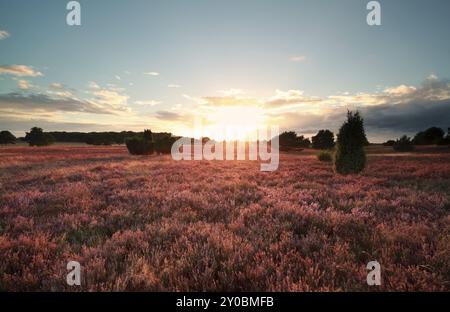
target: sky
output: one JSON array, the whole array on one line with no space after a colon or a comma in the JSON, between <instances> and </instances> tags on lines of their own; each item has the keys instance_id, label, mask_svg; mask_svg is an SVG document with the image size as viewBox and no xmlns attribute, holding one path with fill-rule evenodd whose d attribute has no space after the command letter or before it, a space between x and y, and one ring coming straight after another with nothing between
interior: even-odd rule
<instances>
[{"instance_id":1,"label":"sky","mask_svg":"<svg viewBox=\"0 0 450 312\"><path fill-rule=\"evenodd\" d=\"M189 135L197 119L210 129L208 136L220 138L220 130L227 126L238 128L273 125L310 136L322 129L330 129L336 133L348 110L359 110L363 115L369 140L379 142L406 134L411 135L430 126L450 127L450 1L433 1L401 0L381 1L381 26L369 26L366 21L368 1L362 0L166 0L162 1L140 0L81 0L81 26L69 26L66 22L68 0L0 0L0 128L21 135L34 125L46 130L83 131L106 131L137 130L167 131L179 135Z\"/></svg>"}]
</instances>

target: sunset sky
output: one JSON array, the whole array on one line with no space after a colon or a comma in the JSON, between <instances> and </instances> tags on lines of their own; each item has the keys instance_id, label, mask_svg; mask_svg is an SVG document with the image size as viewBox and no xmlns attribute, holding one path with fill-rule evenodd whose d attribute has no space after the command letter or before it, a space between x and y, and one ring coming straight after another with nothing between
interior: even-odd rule
<instances>
[{"instance_id":1,"label":"sunset sky","mask_svg":"<svg viewBox=\"0 0 450 312\"><path fill-rule=\"evenodd\" d=\"M272 124L310 136L322 128L337 131L347 109L359 109L364 116L369 140L378 142L405 134L411 134L430 126L450 127L450 1L382 1L382 26L371 27L366 24L366 1L356 0L337 1L263 0L215 0L151 1L81 0L81 26L67 26L66 21L66 1L56 0L27 1L21 0L2 0L0 7L0 130L9 130L20 136L35 124L47 130L83 131L104 131L139 130L168 131L178 135L188 135L196 116L208 124L267 125Z\"/></svg>"}]
</instances>

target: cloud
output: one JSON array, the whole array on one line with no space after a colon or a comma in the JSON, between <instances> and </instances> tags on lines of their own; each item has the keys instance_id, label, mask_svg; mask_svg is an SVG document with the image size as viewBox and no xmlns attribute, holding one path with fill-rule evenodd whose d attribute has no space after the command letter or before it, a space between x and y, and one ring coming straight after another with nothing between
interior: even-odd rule
<instances>
[{"instance_id":1,"label":"cloud","mask_svg":"<svg viewBox=\"0 0 450 312\"><path fill-rule=\"evenodd\" d=\"M178 114L173 112L165 111L159 111L155 113L156 118L166 120L172 121L181 119L181 115Z\"/></svg>"},{"instance_id":2,"label":"cloud","mask_svg":"<svg viewBox=\"0 0 450 312\"><path fill-rule=\"evenodd\" d=\"M160 101L152 100L145 100L143 101L137 101L133 102L137 105L147 106L145 105L154 106L162 103Z\"/></svg>"},{"instance_id":3,"label":"cloud","mask_svg":"<svg viewBox=\"0 0 450 312\"><path fill-rule=\"evenodd\" d=\"M42 72L36 71L32 68L32 67L24 65L3 65L1 66L0 67L0 74L7 74L22 77L28 76L31 77L43 76Z\"/></svg>"},{"instance_id":4,"label":"cloud","mask_svg":"<svg viewBox=\"0 0 450 312\"><path fill-rule=\"evenodd\" d=\"M0 40L6 39L6 38L10 37L10 34L6 31L4 30L0 30Z\"/></svg>"},{"instance_id":5,"label":"cloud","mask_svg":"<svg viewBox=\"0 0 450 312\"><path fill-rule=\"evenodd\" d=\"M51 95L58 97L68 98L73 96L73 92L76 90L70 90L66 88L63 84L56 82L50 84L50 90L47 90L46 92Z\"/></svg>"},{"instance_id":6,"label":"cloud","mask_svg":"<svg viewBox=\"0 0 450 312\"><path fill-rule=\"evenodd\" d=\"M119 90L103 89L93 81L88 86L93 90L84 92L90 95L83 98L79 98L74 95L75 91L58 82L54 82L50 84L48 89L37 93L23 93L15 92L4 94L0 94L0 109L2 109L10 114L25 113L30 113L34 112L40 114L58 112L75 112L97 114L103 114L118 115L131 110L127 107L128 95L124 94ZM32 87L27 80L18 80L18 87L25 91Z\"/></svg>"},{"instance_id":7,"label":"cloud","mask_svg":"<svg viewBox=\"0 0 450 312\"><path fill-rule=\"evenodd\" d=\"M207 101L206 101L202 98L191 96L187 94L183 94L182 96L187 99L191 101L196 103L197 104L202 105L207 103Z\"/></svg>"},{"instance_id":8,"label":"cloud","mask_svg":"<svg viewBox=\"0 0 450 312\"><path fill-rule=\"evenodd\" d=\"M384 137L388 136L393 137L403 134L412 134L432 126L442 127L446 130L450 125L450 80L429 77L418 87L402 85L387 88L378 93L362 93L330 96L319 100L314 104L316 111L300 108L277 114L275 110L270 112L272 119L289 128L312 132L325 128L337 131L344 118L347 109L360 111L365 119L365 123L369 137L382 133ZM303 95L297 92L297 96Z\"/></svg>"},{"instance_id":9,"label":"cloud","mask_svg":"<svg viewBox=\"0 0 450 312\"><path fill-rule=\"evenodd\" d=\"M181 86L177 84L170 84L169 83L168 88L181 88Z\"/></svg>"},{"instance_id":10,"label":"cloud","mask_svg":"<svg viewBox=\"0 0 450 312\"><path fill-rule=\"evenodd\" d=\"M126 105L129 96L121 94L118 92L111 90L101 89L97 91L92 92L95 97L95 101L101 104L114 106L117 107L121 105Z\"/></svg>"},{"instance_id":11,"label":"cloud","mask_svg":"<svg viewBox=\"0 0 450 312\"><path fill-rule=\"evenodd\" d=\"M88 87L91 89L100 89L100 87L96 82L92 81L91 80L88 84Z\"/></svg>"},{"instance_id":12,"label":"cloud","mask_svg":"<svg viewBox=\"0 0 450 312\"><path fill-rule=\"evenodd\" d=\"M55 82L50 84L50 88L58 90L64 89L64 86L60 83Z\"/></svg>"},{"instance_id":13,"label":"cloud","mask_svg":"<svg viewBox=\"0 0 450 312\"><path fill-rule=\"evenodd\" d=\"M157 72L144 72L145 75L156 76L158 76L161 75Z\"/></svg>"},{"instance_id":14,"label":"cloud","mask_svg":"<svg viewBox=\"0 0 450 312\"><path fill-rule=\"evenodd\" d=\"M30 81L24 80L19 80L17 81L18 87L22 90L27 90L31 88L33 86L28 82Z\"/></svg>"},{"instance_id":15,"label":"cloud","mask_svg":"<svg viewBox=\"0 0 450 312\"><path fill-rule=\"evenodd\" d=\"M244 90L232 88L227 90L221 90L217 92L227 97L237 97L242 95L246 92L242 91Z\"/></svg>"},{"instance_id":16,"label":"cloud","mask_svg":"<svg viewBox=\"0 0 450 312\"><path fill-rule=\"evenodd\" d=\"M249 97L227 96L209 96L207 97L203 97L204 104L212 106L236 106L257 105L258 101L254 98Z\"/></svg>"},{"instance_id":17,"label":"cloud","mask_svg":"<svg viewBox=\"0 0 450 312\"><path fill-rule=\"evenodd\" d=\"M13 112L16 111L23 111L27 112L31 111L48 112L55 112L59 111L68 112L78 112L98 114L113 114L114 110L113 107L106 106L102 106L90 101L82 100L72 97L58 97L40 93L36 94L7 93L9 94L0 94L0 109L6 109Z\"/></svg>"},{"instance_id":18,"label":"cloud","mask_svg":"<svg viewBox=\"0 0 450 312\"><path fill-rule=\"evenodd\" d=\"M290 61L295 62L302 62L306 60L306 56L300 55L296 55L298 56L292 56L290 57Z\"/></svg>"},{"instance_id":19,"label":"cloud","mask_svg":"<svg viewBox=\"0 0 450 312\"><path fill-rule=\"evenodd\" d=\"M115 75L115 77L117 80L121 80L121 77L119 75Z\"/></svg>"},{"instance_id":20,"label":"cloud","mask_svg":"<svg viewBox=\"0 0 450 312\"><path fill-rule=\"evenodd\" d=\"M289 91L276 90L274 95L264 102L269 106L281 106L285 105L301 103L318 102L321 100L316 97L305 97L303 91L299 90L287 90Z\"/></svg>"},{"instance_id":21,"label":"cloud","mask_svg":"<svg viewBox=\"0 0 450 312\"><path fill-rule=\"evenodd\" d=\"M390 88L386 88L383 92L389 94L394 95L403 95L410 94L416 91L417 90L416 88L412 86L401 85L399 86Z\"/></svg>"}]
</instances>

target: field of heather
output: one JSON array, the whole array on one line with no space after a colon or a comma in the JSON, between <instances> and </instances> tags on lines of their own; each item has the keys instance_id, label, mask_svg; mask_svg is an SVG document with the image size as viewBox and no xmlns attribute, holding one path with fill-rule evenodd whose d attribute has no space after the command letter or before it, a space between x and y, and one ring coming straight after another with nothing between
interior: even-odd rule
<instances>
[{"instance_id":1,"label":"field of heather","mask_svg":"<svg viewBox=\"0 0 450 312\"><path fill-rule=\"evenodd\" d=\"M282 155L278 172L259 172L259 162L243 161L174 161L168 156L135 157L129 155L124 147L55 146L43 148L16 147L0 148L0 290L75 290L66 285L67 263L72 259L82 264L82 284L79 290L220 291L366 291L381 290L385 291L450 290L450 151L432 149L401 155L374 150L369 156L368 168L361 176L335 176L331 163L319 162L311 151ZM366 282L366 264L376 259L382 267L382 286L369 287Z\"/></svg>"}]
</instances>

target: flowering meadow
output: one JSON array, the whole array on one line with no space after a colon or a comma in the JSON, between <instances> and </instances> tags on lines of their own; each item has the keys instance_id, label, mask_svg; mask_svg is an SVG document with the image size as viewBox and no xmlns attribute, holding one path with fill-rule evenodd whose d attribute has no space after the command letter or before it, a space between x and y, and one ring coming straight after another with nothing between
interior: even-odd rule
<instances>
[{"instance_id":1,"label":"flowering meadow","mask_svg":"<svg viewBox=\"0 0 450 312\"><path fill-rule=\"evenodd\" d=\"M259 161L174 161L168 156L130 156L124 147L53 146L40 148L20 147L0 148L0 290L17 291L303 291L450 291L450 151L433 150L406 154L369 153L368 166L362 174L345 176L334 174L332 162L320 162L311 150L281 155L279 169L273 172L261 172ZM81 263L81 286L68 286L66 282L67 264L71 259ZM367 286L367 263L373 259L381 264L382 286Z\"/></svg>"}]
</instances>

